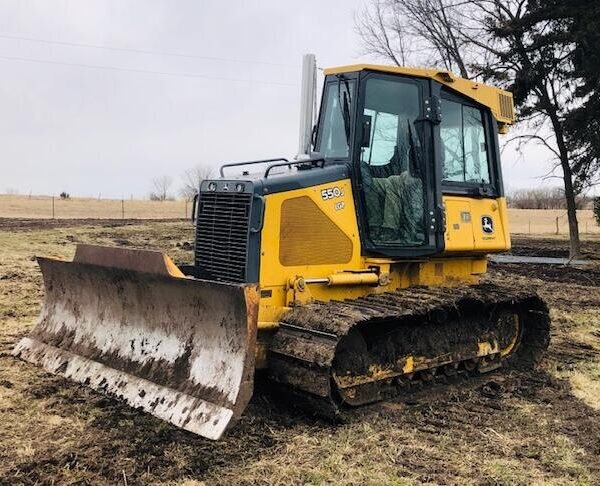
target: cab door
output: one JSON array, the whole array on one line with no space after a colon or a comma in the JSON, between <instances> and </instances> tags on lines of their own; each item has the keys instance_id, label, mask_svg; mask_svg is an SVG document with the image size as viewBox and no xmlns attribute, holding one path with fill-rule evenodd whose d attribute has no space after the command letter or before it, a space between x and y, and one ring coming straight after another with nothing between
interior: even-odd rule
<instances>
[{"instance_id":1,"label":"cab door","mask_svg":"<svg viewBox=\"0 0 600 486\"><path fill-rule=\"evenodd\" d=\"M443 244L443 233L434 174L434 156L432 138L432 100L430 96L430 84L429 80L364 71L360 78L356 118L357 124L353 158L356 186L356 194L363 246L367 254L404 257L432 254L440 251Z\"/></svg>"}]
</instances>

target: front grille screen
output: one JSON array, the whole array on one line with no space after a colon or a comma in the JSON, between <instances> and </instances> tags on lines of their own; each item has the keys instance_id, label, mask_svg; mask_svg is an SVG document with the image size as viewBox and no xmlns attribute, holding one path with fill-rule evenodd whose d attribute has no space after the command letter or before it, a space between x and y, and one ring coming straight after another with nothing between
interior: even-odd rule
<instances>
[{"instance_id":1,"label":"front grille screen","mask_svg":"<svg viewBox=\"0 0 600 486\"><path fill-rule=\"evenodd\" d=\"M503 94L499 94L500 115L506 118L512 119L514 118L513 101L511 97Z\"/></svg>"},{"instance_id":2,"label":"front grille screen","mask_svg":"<svg viewBox=\"0 0 600 486\"><path fill-rule=\"evenodd\" d=\"M201 192L199 199L199 206L196 233L195 262L201 277L222 281L236 283L246 282L246 269L248 254L248 245L250 213L252 194L242 193Z\"/></svg>"}]
</instances>

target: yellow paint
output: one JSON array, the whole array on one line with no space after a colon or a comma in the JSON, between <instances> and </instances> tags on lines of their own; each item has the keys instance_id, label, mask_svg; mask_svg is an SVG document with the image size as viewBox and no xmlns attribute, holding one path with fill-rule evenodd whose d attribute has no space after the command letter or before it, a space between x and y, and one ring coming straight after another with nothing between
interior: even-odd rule
<instances>
[{"instance_id":1,"label":"yellow paint","mask_svg":"<svg viewBox=\"0 0 600 486\"><path fill-rule=\"evenodd\" d=\"M482 341L484 342L478 342L478 351L477 356L480 357L484 357L498 352L498 345L495 343L493 344L487 341Z\"/></svg>"},{"instance_id":2,"label":"yellow paint","mask_svg":"<svg viewBox=\"0 0 600 486\"><path fill-rule=\"evenodd\" d=\"M509 250L511 246L508 225L506 198L472 198L464 196L443 196L443 204L446 218L445 249L446 253L459 252L482 252L489 253ZM490 234L483 232L482 221L483 216L492 217L494 232Z\"/></svg>"},{"instance_id":3,"label":"yellow paint","mask_svg":"<svg viewBox=\"0 0 600 486\"><path fill-rule=\"evenodd\" d=\"M516 345L519 337L521 324L520 323L519 316L515 314L513 317L514 332L513 336L510 341L506 347L500 350L501 357L504 357L508 355L512 352Z\"/></svg>"},{"instance_id":4,"label":"yellow paint","mask_svg":"<svg viewBox=\"0 0 600 486\"><path fill-rule=\"evenodd\" d=\"M462 282L476 283L485 269L485 259L481 257L475 259L462 257L454 259L441 258L405 260L401 261L384 258L370 258L362 256L353 196L350 179L265 196L265 216L262 235L260 274L260 289L271 291L271 297L261 299L259 314L259 329L266 329L273 326L294 302L308 302L314 299L325 300L361 297L373 293L381 293L416 285L455 285ZM281 212L282 204L288 199L309 196L314 203L352 242L352 254L348 263L340 263L288 266L282 264L279 253ZM323 201L320 191L333 185L339 187L344 196ZM380 274L388 274L389 278L381 280L387 285L377 285L377 280L373 274L359 275L345 272L368 271L370 267L377 267ZM302 291L289 283L300 279L326 279L333 284L306 284ZM357 284L357 280L363 280L362 284ZM340 210L340 202L345 203Z\"/></svg>"},{"instance_id":5,"label":"yellow paint","mask_svg":"<svg viewBox=\"0 0 600 486\"><path fill-rule=\"evenodd\" d=\"M502 199L479 199L451 196L444 197L447 225L445 254L431 257L410 259L374 258L362 256L356 213L350 179L265 196L265 217L261 238L260 289L271 291L271 296L260 299L258 315L259 342L262 334L273 332L282 317L296 304L306 304L316 299L321 301L352 299L376 293L382 293L412 286L457 286L477 283L488 267L485 253L504 250L510 247L506 222L506 202ZM348 263L326 263L289 266L282 264L280 256L280 239L281 207L287 199L308 196L319 209L353 244ZM495 219L493 239L481 232L480 216L489 214ZM338 186L344 195L337 198L323 200L320 190ZM455 229L452 225L465 210L471 213L471 223ZM257 357L257 367L266 367L266 345L261 344ZM359 274L349 272L368 271L374 267L378 270L377 274L386 276L380 279L371 273ZM325 279L326 283L312 284L303 283L308 279ZM406 366L416 366L413 361L407 361Z\"/></svg>"},{"instance_id":6,"label":"yellow paint","mask_svg":"<svg viewBox=\"0 0 600 486\"><path fill-rule=\"evenodd\" d=\"M183 273L176 264L172 261L170 257L165 254L162 254L165 266L166 269L170 276L180 278L185 278L185 275Z\"/></svg>"},{"instance_id":7,"label":"yellow paint","mask_svg":"<svg viewBox=\"0 0 600 486\"><path fill-rule=\"evenodd\" d=\"M402 372L405 374L412 373L414 370L414 358L410 355L406 360L405 364L402 369Z\"/></svg>"},{"instance_id":8,"label":"yellow paint","mask_svg":"<svg viewBox=\"0 0 600 486\"><path fill-rule=\"evenodd\" d=\"M489 107L499 124L499 133L505 133L508 126L513 124L515 119L512 93L495 87L462 78L448 71L437 69L428 69L366 64L357 64L324 69L324 75L338 74L368 70L423 78L432 79L448 87L477 102Z\"/></svg>"},{"instance_id":9,"label":"yellow paint","mask_svg":"<svg viewBox=\"0 0 600 486\"><path fill-rule=\"evenodd\" d=\"M448 229L446 237L446 250L444 254L432 257L408 259L376 258L361 256L361 246L350 178L311 187L266 195L264 223L261 238L260 289L271 291L271 296L260 300L258 324L260 330L272 329L294 303L305 303L313 300L352 299L375 293L381 293L411 286L452 286L477 283L488 266L484 253L508 248L506 225L506 204L504 199L472 199L464 197L444 197L447 226L459 217L462 210L470 211L472 224L456 229ZM280 256L280 241L281 209L287 199L309 197L312 202L353 245L348 263L326 263L299 265L282 264ZM481 215L493 214L495 231L492 239L486 239L474 221L479 221ZM341 196L324 200L321 191L334 186L339 188ZM384 274L384 278L378 279L372 273L358 274L349 272L368 271L374 267L378 270L377 275ZM306 279L325 279L326 283L304 284ZM479 255L465 254L474 250L479 251Z\"/></svg>"},{"instance_id":10,"label":"yellow paint","mask_svg":"<svg viewBox=\"0 0 600 486\"><path fill-rule=\"evenodd\" d=\"M342 272L330 275L327 277L329 281L328 285L333 286L338 285L373 285L378 283L379 279L378 275L371 272L359 273L355 273Z\"/></svg>"}]
</instances>

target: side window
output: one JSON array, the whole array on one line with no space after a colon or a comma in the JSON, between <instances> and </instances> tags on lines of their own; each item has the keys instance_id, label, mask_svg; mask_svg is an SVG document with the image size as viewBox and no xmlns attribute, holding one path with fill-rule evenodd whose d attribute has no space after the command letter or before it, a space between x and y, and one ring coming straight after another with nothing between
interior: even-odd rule
<instances>
[{"instance_id":1,"label":"side window","mask_svg":"<svg viewBox=\"0 0 600 486\"><path fill-rule=\"evenodd\" d=\"M351 105L353 101L354 93L354 81L350 81L346 83L328 83L324 95L323 112L320 129L321 136L317 150L322 153L325 157L338 158L344 158L348 156L349 150L349 139Z\"/></svg>"},{"instance_id":2,"label":"side window","mask_svg":"<svg viewBox=\"0 0 600 486\"><path fill-rule=\"evenodd\" d=\"M487 148L482 111L476 108L453 101L442 99L442 120L440 128L442 147L443 180L455 182L490 183L488 152Z\"/></svg>"}]
</instances>

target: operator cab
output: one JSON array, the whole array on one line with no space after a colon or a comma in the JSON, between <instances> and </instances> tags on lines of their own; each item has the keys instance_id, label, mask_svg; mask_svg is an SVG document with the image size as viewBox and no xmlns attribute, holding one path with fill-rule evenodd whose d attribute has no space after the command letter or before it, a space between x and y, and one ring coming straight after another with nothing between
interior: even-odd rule
<instances>
[{"instance_id":1,"label":"operator cab","mask_svg":"<svg viewBox=\"0 0 600 486\"><path fill-rule=\"evenodd\" d=\"M359 214L363 248L369 253L390 256L410 256L443 252L445 227L442 196L451 194L495 198L502 196L497 137L497 121L488 107L474 99L463 95L465 83L477 86L469 81L457 79L461 84L461 92L452 89L453 79L449 73L402 68L350 66L326 71L320 114L315 139L315 150L329 163L346 163L352 168L355 199Z\"/></svg>"}]
</instances>

